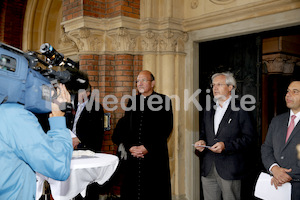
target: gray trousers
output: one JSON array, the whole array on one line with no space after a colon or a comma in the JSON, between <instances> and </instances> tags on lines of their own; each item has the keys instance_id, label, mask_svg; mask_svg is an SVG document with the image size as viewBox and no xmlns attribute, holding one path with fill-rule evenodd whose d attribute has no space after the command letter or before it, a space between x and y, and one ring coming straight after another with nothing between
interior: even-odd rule
<instances>
[{"instance_id":1,"label":"gray trousers","mask_svg":"<svg viewBox=\"0 0 300 200\"><path fill-rule=\"evenodd\" d=\"M241 198L241 180L225 180L220 177L217 172L215 165L213 165L210 172L209 173L206 177L202 176L201 177L202 184L204 197L205 200L240 200Z\"/></svg>"}]
</instances>

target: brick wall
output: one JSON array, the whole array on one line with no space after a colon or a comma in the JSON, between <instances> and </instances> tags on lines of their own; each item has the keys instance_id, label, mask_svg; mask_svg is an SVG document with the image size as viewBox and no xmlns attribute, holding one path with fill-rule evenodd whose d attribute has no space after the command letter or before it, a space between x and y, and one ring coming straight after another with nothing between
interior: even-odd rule
<instances>
[{"instance_id":1,"label":"brick wall","mask_svg":"<svg viewBox=\"0 0 300 200\"><path fill-rule=\"evenodd\" d=\"M63 0L63 21L70 20L80 16L87 16L97 18L112 18L118 16L125 16L135 18L140 18L140 0Z\"/></svg>"},{"instance_id":2,"label":"brick wall","mask_svg":"<svg viewBox=\"0 0 300 200\"><path fill-rule=\"evenodd\" d=\"M18 48L21 49L22 45L23 25L24 16L26 8L27 0L2 0L4 1L0 1L0 12L1 10L0 17L0 41Z\"/></svg>"},{"instance_id":3,"label":"brick wall","mask_svg":"<svg viewBox=\"0 0 300 200\"><path fill-rule=\"evenodd\" d=\"M109 0L111 1L107 1L107 13L106 13L108 18L112 18L118 16L125 16L138 19L140 16L140 0Z\"/></svg>"},{"instance_id":4,"label":"brick wall","mask_svg":"<svg viewBox=\"0 0 300 200\"><path fill-rule=\"evenodd\" d=\"M80 69L88 73L92 89L99 89L99 100L104 107L104 98L108 95L113 95L116 97L118 104L108 104L107 107L111 109L116 106L117 109L112 110L105 110L105 112L111 113L111 130L105 132L102 148L103 152L115 154L117 149L116 145L113 144L111 138L114 128L119 119L124 115L124 111L121 106L121 103L125 106L127 102L121 102L122 96L127 95L132 95L132 89L135 89L135 81L138 74L142 69L142 61L143 57L140 55L127 55L80 55ZM112 97L107 100L112 102Z\"/></svg>"}]
</instances>

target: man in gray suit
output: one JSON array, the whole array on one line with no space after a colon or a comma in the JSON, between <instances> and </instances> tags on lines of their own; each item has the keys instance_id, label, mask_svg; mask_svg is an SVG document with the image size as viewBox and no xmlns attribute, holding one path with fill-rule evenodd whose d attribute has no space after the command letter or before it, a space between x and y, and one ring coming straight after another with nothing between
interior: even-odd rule
<instances>
[{"instance_id":1,"label":"man in gray suit","mask_svg":"<svg viewBox=\"0 0 300 200\"><path fill-rule=\"evenodd\" d=\"M292 200L300 200L300 163L297 157L297 151L296 147L300 142L300 125L298 125L300 117L300 80L290 82L285 98L287 107L291 110L289 112L282 114L273 118L269 127L266 139L261 149L262 156L262 160L265 168L270 171L273 176L271 183L276 188L280 187L283 183L291 182L292 186Z\"/></svg>"}]
</instances>

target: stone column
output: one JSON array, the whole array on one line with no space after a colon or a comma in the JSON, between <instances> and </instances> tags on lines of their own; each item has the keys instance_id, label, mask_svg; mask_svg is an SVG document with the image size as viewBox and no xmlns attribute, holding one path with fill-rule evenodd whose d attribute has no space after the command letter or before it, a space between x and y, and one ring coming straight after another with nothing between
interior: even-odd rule
<instances>
[{"instance_id":1,"label":"stone column","mask_svg":"<svg viewBox=\"0 0 300 200\"><path fill-rule=\"evenodd\" d=\"M156 79L156 91L168 95L172 100L174 118L174 125L173 131L168 141L170 161L171 178L173 198L177 199L181 198L180 196L186 192L185 183L183 180L185 175L185 151L184 130L182 130L184 122L184 86L183 84L185 79L184 75L185 55L183 47L188 38L186 33L176 30L167 29L159 31L149 30L144 34L142 34L142 46L144 55L143 64L143 69L147 69L153 73Z\"/></svg>"}]
</instances>

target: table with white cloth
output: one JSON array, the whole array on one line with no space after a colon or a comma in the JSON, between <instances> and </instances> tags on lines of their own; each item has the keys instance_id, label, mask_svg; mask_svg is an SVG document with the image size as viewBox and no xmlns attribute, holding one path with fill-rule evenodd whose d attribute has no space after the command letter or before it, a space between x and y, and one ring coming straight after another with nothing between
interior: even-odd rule
<instances>
[{"instance_id":1,"label":"table with white cloth","mask_svg":"<svg viewBox=\"0 0 300 200\"><path fill-rule=\"evenodd\" d=\"M115 171L118 165L119 161L118 157L114 155L102 153L96 153L93 155L85 155L77 157L72 157L70 169L71 169L69 178L65 181L59 181L46 177L41 174L37 173L37 187L36 198L37 200L41 197L43 190L44 181L48 182L50 186L52 197L56 200L67 200L71 199L75 197L80 193L84 197L86 193L86 188L90 183L96 182L101 185L108 181Z\"/></svg>"}]
</instances>

